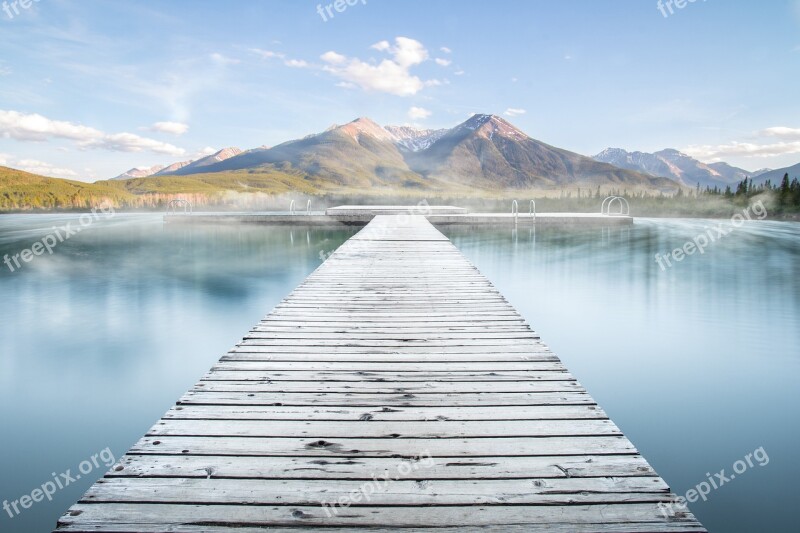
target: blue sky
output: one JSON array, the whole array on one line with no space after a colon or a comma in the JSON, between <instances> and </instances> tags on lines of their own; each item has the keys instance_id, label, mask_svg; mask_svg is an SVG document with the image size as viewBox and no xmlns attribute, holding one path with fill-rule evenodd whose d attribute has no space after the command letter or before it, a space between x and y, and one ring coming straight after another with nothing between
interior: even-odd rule
<instances>
[{"instance_id":1,"label":"blue sky","mask_svg":"<svg viewBox=\"0 0 800 533\"><path fill-rule=\"evenodd\" d=\"M130 168L192 159L215 148L272 145L367 115L382 124L411 124L434 128L455 126L474 112L502 114L528 134L547 143L591 156L609 146L648 151L674 146L706 161L724 160L750 170L788 166L800 162L800 99L797 95L800 63L800 0L699 0L661 12L655 0L471 1L419 0L359 0L331 18L325 9L333 0L202 1L35 0L27 7L0 11L0 163L56 176L91 181L111 177Z\"/></svg>"}]
</instances>

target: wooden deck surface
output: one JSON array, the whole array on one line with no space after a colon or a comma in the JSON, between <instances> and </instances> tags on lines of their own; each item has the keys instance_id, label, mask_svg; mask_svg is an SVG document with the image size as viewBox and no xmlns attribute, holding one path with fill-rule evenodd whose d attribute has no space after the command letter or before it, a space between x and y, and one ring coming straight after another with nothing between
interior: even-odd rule
<instances>
[{"instance_id":1,"label":"wooden deck surface","mask_svg":"<svg viewBox=\"0 0 800 533\"><path fill-rule=\"evenodd\" d=\"M704 528L688 513L665 518L657 504L675 500L665 483L512 307L439 231L420 216L379 216L346 243L225 356L60 520L58 531L183 531L292 531L299 528L340 532L367 528L373 531L415 531L700 532Z\"/></svg>"}]
</instances>

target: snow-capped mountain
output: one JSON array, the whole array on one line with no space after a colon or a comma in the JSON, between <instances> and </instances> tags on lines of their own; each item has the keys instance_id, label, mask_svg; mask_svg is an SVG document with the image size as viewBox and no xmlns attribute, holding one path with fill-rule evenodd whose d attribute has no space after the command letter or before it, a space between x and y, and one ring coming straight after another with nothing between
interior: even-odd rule
<instances>
[{"instance_id":1,"label":"snow-capped mountain","mask_svg":"<svg viewBox=\"0 0 800 533\"><path fill-rule=\"evenodd\" d=\"M531 137L503 118L495 115L477 114L451 129L433 130L402 126L381 126L368 118L360 118L343 125L335 125L322 132L270 147L264 147L243 152L235 148L224 150L205 158L164 171L159 176L203 174L249 170L265 173L271 172L295 174L310 184L324 188L341 187L352 189L379 187L450 190L479 189L491 190L613 187L619 189L673 192L680 186L670 179L616 166L546 144Z\"/></svg>"},{"instance_id":2,"label":"snow-capped mountain","mask_svg":"<svg viewBox=\"0 0 800 533\"><path fill-rule=\"evenodd\" d=\"M230 147L218 151L211 155L194 160L174 164L157 173L158 176L167 175L180 175L191 174L201 172L203 168L216 164L241 154L242 150L235 147Z\"/></svg>"},{"instance_id":3,"label":"snow-capped mountain","mask_svg":"<svg viewBox=\"0 0 800 533\"><path fill-rule=\"evenodd\" d=\"M124 180L131 179L148 177L153 175L165 168L161 165L157 165L152 167L135 167L111 179L114 180Z\"/></svg>"},{"instance_id":4,"label":"snow-capped mountain","mask_svg":"<svg viewBox=\"0 0 800 533\"><path fill-rule=\"evenodd\" d=\"M450 130L444 129L435 130L431 129L420 129L408 126L385 126L384 129L394 136L394 142L403 150L413 152L417 152L428 148Z\"/></svg>"},{"instance_id":5,"label":"snow-capped mountain","mask_svg":"<svg viewBox=\"0 0 800 533\"><path fill-rule=\"evenodd\" d=\"M689 187L694 187L699 183L701 187L712 186L723 187L737 183L754 174L743 169L731 166L723 162L707 164L677 150L667 149L652 153L641 152L637 151L631 152L618 148L609 148L594 156L594 159L622 168L639 171L654 176L667 177Z\"/></svg>"}]
</instances>

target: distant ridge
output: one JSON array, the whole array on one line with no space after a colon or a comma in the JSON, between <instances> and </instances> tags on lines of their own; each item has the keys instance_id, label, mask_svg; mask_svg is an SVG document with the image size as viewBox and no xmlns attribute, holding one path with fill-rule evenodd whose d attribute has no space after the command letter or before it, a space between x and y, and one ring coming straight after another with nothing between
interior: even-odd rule
<instances>
[{"instance_id":1,"label":"distant ridge","mask_svg":"<svg viewBox=\"0 0 800 533\"><path fill-rule=\"evenodd\" d=\"M739 182L753 174L743 169L734 167L723 162L708 164L703 163L675 149L666 149L655 153L637 152L631 152L618 148L609 148L594 156L596 160L655 176L667 177L687 187L695 187L699 183L701 187L725 187Z\"/></svg>"},{"instance_id":2,"label":"distant ridge","mask_svg":"<svg viewBox=\"0 0 800 533\"><path fill-rule=\"evenodd\" d=\"M420 129L409 126L382 126L366 117L269 148L263 147L243 152L238 149L227 149L206 158L161 171L157 176L185 176L243 171L257 172L266 171L301 175L332 187L359 189L381 187L444 190L474 188L491 190L516 189L555 189L567 187L609 187L670 193L678 190L681 186L672 180L631 169L622 168L546 144L532 138L511 123L496 115L477 114L451 129Z\"/></svg>"},{"instance_id":3,"label":"distant ridge","mask_svg":"<svg viewBox=\"0 0 800 533\"><path fill-rule=\"evenodd\" d=\"M206 167L226 160L236 156L242 153L241 149L234 147L230 147L218 151L208 156L195 160L175 164L165 168L155 174L160 176L169 175L185 175L200 172Z\"/></svg>"}]
</instances>

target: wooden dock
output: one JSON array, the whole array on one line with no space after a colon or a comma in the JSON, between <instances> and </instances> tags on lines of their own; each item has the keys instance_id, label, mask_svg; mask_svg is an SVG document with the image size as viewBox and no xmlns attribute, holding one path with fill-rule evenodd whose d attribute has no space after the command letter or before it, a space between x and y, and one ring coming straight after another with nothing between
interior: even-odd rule
<instances>
[{"instance_id":1,"label":"wooden dock","mask_svg":"<svg viewBox=\"0 0 800 533\"><path fill-rule=\"evenodd\" d=\"M59 532L200 532L310 529L316 531L368 530L542 532L702 532L703 528L689 512L665 516L658 506L676 499L662 479L498 291L462 255L452 243L421 216L379 216L332 255L223 358L58 522Z\"/></svg>"}]
</instances>

